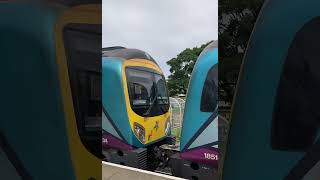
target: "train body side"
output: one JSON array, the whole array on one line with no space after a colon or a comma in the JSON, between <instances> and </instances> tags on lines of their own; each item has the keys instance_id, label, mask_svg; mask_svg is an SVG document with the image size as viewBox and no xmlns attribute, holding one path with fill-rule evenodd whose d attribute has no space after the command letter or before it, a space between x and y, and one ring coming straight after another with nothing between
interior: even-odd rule
<instances>
[{"instance_id":1,"label":"train body side","mask_svg":"<svg viewBox=\"0 0 320 180\"><path fill-rule=\"evenodd\" d=\"M0 19L1 28L0 33L0 45L1 63L0 79L3 85L0 89L1 106L0 131L0 138L1 144L6 142L5 146L0 146L1 149L17 159L17 161L11 161L13 165L21 164L21 169L16 169L17 173L21 173L23 178L31 177L34 179L75 179L71 157L67 152L69 152L68 142L61 97L56 61L55 56L56 52L54 35L55 25L64 8L58 7L49 7L45 8L35 6L31 3L20 3L4 2L0 4L0 11L2 15ZM6 172L1 172L1 179L6 179ZM60 173L52 173L53 170Z\"/></svg>"},{"instance_id":2,"label":"train body side","mask_svg":"<svg viewBox=\"0 0 320 180\"><path fill-rule=\"evenodd\" d=\"M111 147L125 150L133 148L133 147L129 145L134 145L133 140L134 136L131 130L128 116L127 112L126 101L124 92L123 79L122 75L123 67L124 60L119 58L103 58L102 65L103 70L102 73L102 87L103 91L102 94L103 114L102 121L103 137L107 140L109 145L112 144Z\"/></svg>"},{"instance_id":3,"label":"train body side","mask_svg":"<svg viewBox=\"0 0 320 180\"><path fill-rule=\"evenodd\" d=\"M101 177L101 171L99 172L100 159L96 158L87 148L80 131L84 128L84 124L79 125L72 99L73 92L70 87L68 56L69 48L65 47L64 31L69 24L98 25L101 12L99 6L84 4L74 7L67 7L60 4L50 3L46 4L9 1L0 3L1 18L0 40L1 67L0 76L1 81L5 86L0 89L1 96L0 141L0 156L8 159L18 175L23 179L84 179ZM1 173L1 179L12 179L5 176L11 172L6 170L6 174ZM51 173L55 170L60 173Z\"/></svg>"}]
</instances>

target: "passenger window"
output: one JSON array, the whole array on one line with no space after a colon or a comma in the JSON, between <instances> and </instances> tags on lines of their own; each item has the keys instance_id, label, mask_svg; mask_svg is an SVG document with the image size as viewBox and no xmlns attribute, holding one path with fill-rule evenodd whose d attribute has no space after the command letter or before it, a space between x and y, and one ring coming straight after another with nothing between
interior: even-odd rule
<instances>
[{"instance_id":1,"label":"passenger window","mask_svg":"<svg viewBox=\"0 0 320 180\"><path fill-rule=\"evenodd\" d=\"M218 78L218 68L217 64L210 68L210 70L209 69L203 88L202 93L200 106L200 110L203 112L214 112L215 108L216 109L218 98L218 84L217 86Z\"/></svg>"},{"instance_id":2,"label":"passenger window","mask_svg":"<svg viewBox=\"0 0 320 180\"><path fill-rule=\"evenodd\" d=\"M275 106L273 114L272 135L272 148L280 150L294 150L301 151L306 149L313 144L317 134L317 125L320 120L320 110L319 106L320 98L320 48L319 44L320 40L320 17L317 17L305 24L300 31L297 32L288 50L280 79L275 102Z\"/></svg>"},{"instance_id":3,"label":"passenger window","mask_svg":"<svg viewBox=\"0 0 320 180\"><path fill-rule=\"evenodd\" d=\"M69 76L73 102L76 118L78 128L78 132L82 142L87 149L98 157L101 155L101 87L101 25L83 24L69 24L64 29L64 40L66 52Z\"/></svg>"}]
</instances>

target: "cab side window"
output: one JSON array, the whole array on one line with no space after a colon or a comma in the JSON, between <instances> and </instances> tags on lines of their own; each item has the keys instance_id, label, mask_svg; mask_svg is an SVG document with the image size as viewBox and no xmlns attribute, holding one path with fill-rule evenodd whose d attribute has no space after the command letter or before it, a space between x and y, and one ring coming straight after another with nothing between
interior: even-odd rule
<instances>
[{"instance_id":1,"label":"cab side window","mask_svg":"<svg viewBox=\"0 0 320 180\"><path fill-rule=\"evenodd\" d=\"M218 84L217 86L218 78L218 65L216 64L209 70L203 87L202 93L200 106L200 110L203 112L214 112L215 108L216 109L218 97Z\"/></svg>"},{"instance_id":2,"label":"cab side window","mask_svg":"<svg viewBox=\"0 0 320 180\"><path fill-rule=\"evenodd\" d=\"M298 151L304 150L314 143L317 133L318 125L320 121L320 111L319 107L320 97L320 48L319 44L320 40L320 17L316 17L304 25L296 34L288 50L286 58L283 67L278 87L273 114L272 135L272 145L273 149L281 150Z\"/></svg>"}]
</instances>

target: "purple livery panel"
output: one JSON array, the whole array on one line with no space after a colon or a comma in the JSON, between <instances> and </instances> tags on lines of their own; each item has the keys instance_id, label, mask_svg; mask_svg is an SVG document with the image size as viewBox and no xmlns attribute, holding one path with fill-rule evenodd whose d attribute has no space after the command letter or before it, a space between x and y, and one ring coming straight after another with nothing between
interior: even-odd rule
<instances>
[{"instance_id":1,"label":"purple livery panel","mask_svg":"<svg viewBox=\"0 0 320 180\"><path fill-rule=\"evenodd\" d=\"M183 152L180 155L182 159L185 159L194 162L198 162L198 163L211 165L215 167L218 167L218 156L219 152L217 148L209 147L199 147L201 148L197 148Z\"/></svg>"},{"instance_id":2,"label":"purple livery panel","mask_svg":"<svg viewBox=\"0 0 320 180\"><path fill-rule=\"evenodd\" d=\"M120 150L126 151L135 149L134 148L134 147L129 145L118 138L109 133L103 133L102 136L102 148L105 149L110 149L108 148Z\"/></svg>"}]
</instances>

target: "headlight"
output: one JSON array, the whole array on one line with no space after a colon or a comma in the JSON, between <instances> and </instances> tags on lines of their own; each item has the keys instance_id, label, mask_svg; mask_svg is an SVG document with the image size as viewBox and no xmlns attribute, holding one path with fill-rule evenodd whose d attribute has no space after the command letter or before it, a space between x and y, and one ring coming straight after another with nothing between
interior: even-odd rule
<instances>
[{"instance_id":1,"label":"headlight","mask_svg":"<svg viewBox=\"0 0 320 180\"><path fill-rule=\"evenodd\" d=\"M144 127L139 124L135 122L134 125L134 133L139 140L144 144L145 142L145 131Z\"/></svg>"}]
</instances>

